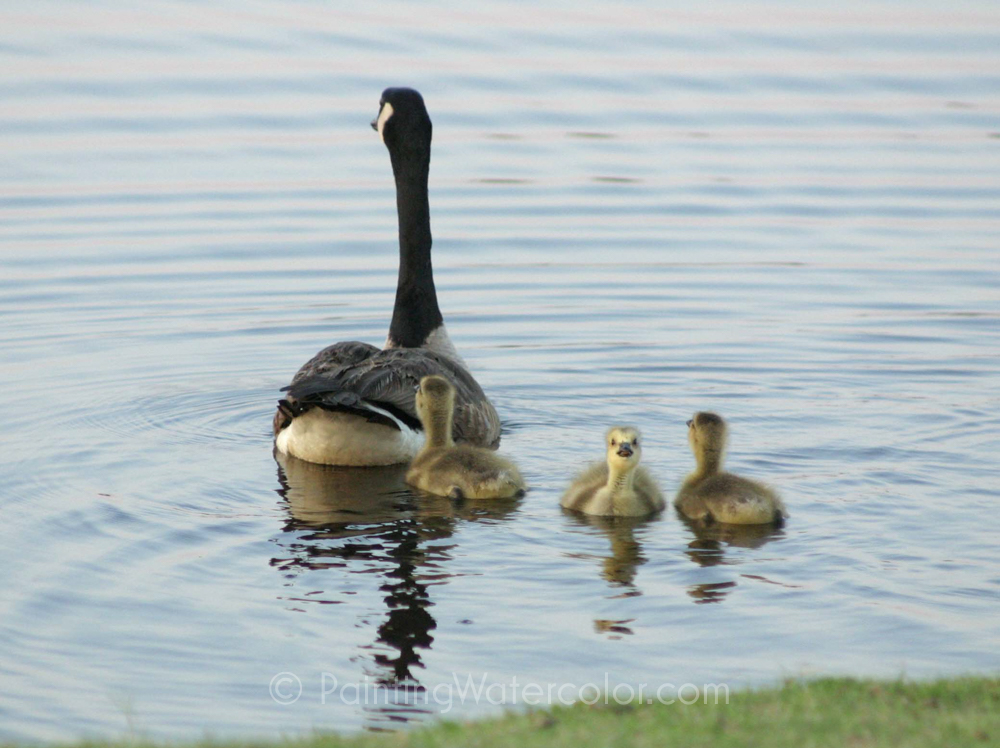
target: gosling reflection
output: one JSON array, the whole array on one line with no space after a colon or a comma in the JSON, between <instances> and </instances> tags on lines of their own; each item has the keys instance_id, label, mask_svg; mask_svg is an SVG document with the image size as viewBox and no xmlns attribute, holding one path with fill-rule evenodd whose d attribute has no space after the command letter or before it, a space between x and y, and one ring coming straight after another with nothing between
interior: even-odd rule
<instances>
[{"instance_id":1,"label":"gosling reflection","mask_svg":"<svg viewBox=\"0 0 1000 748\"><path fill-rule=\"evenodd\" d=\"M678 518L690 531L695 537L688 544L685 554L695 563L703 567L711 567L739 563L726 557L726 548L744 548L753 549L760 548L774 540L784 537L785 533L782 528L771 525L729 525L717 523L708 524L685 517L681 512L677 511ZM738 586L736 581L703 583L690 586L687 590L688 595L698 604L722 602Z\"/></svg>"},{"instance_id":2,"label":"gosling reflection","mask_svg":"<svg viewBox=\"0 0 1000 748\"><path fill-rule=\"evenodd\" d=\"M359 468L323 466L276 453L279 483L287 514L283 529L286 534L275 539L286 553L270 562L287 576L289 586L304 585L337 590L323 595L349 595L336 602L347 602L358 583L377 575L385 609L373 643L363 647L360 659L365 676L376 684L409 690L422 689L414 672L423 667L421 653L432 646L436 622L432 614L431 588L448 580L444 567L451 558L452 544L437 542L451 538L459 521L503 518L515 510L517 502L498 501L483 507L415 495L404 483L406 466ZM340 576L329 578L331 568L362 576L356 579ZM291 599L320 601L307 590Z\"/></svg>"},{"instance_id":3,"label":"gosling reflection","mask_svg":"<svg viewBox=\"0 0 1000 748\"><path fill-rule=\"evenodd\" d=\"M564 509L564 513L569 520L581 526L593 527L606 535L610 543L611 555L601 557L601 567L600 576L614 587L626 588L622 596L637 596L641 594L635 583L638 568L649 560L643 553L642 543L634 537L636 531L656 521L648 517L613 517L594 515L584 515Z\"/></svg>"}]
</instances>

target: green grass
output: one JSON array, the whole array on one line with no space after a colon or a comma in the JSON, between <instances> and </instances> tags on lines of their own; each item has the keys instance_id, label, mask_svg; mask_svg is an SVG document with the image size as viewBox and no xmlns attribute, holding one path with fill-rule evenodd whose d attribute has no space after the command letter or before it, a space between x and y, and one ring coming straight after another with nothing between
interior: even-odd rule
<instances>
[{"instance_id":1,"label":"green grass","mask_svg":"<svg viewBox=\"0 0 1000 748\"><path fill-rule=\"evenodd\" d=\"M824 679L807 682L788 682L783 687L730 694L729 704L661 705L606 705L562 707L464 723L442 722L398 734L324 735L277 742L220 743L216 746L260 746L264 748L357 748L531 746L578 748L588 746L648 746L652 748L754 746L781 748L892 746L954 747L1000 745L1000 678L967 677L929 682L869 681L850 679Z\"/></svg>"}]
</instances>

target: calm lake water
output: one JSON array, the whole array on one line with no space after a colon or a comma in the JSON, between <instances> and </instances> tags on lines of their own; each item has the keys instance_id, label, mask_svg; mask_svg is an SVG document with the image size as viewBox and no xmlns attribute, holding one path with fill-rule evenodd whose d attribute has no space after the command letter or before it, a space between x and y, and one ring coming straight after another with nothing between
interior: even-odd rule
<instances>
[{"instance_id":1,"label":"calm lake water","mask_svg":"<svg viewBox=\"0 0 1000 748\"><path fill-rule=\"evenodd\" d=\"M923 677L1000 669L1000 14L997 3L851 2L809 10L797 2L604 4L263 2L28 3L0 4L0 404L4 417L0 503L0 740L70 740L84 736L178 738L386 728L432 720L447 706L423 695L469 678L487 684L727 684L731 689L820 674ZM279 389L308 357L333 340L383 341L394 295L397 254L393 182L387 152L368 126L387 84L421 88L435 125L431 194L437 287L452 336L505 420L504 451L519 462L533 488L522 501L482 507L416 497L393 470L347 471L275 462L269 423ZM684 422L697 409L714 409L731 420L731 468L776 485L793 515L784 531L701 537L670 512L649 521L609 524L564 515L557 500L577 467L602 456L603 429L617 422L638 424L647 436L644 460L671 493L691 466ZM405 686L389 703L362 703L378 683ZM452 705L451 718L499 712L486 701ZM287 671L303 683L297 702L280 705L295 683L271 679Z\"/></svg>"}]
</instances>

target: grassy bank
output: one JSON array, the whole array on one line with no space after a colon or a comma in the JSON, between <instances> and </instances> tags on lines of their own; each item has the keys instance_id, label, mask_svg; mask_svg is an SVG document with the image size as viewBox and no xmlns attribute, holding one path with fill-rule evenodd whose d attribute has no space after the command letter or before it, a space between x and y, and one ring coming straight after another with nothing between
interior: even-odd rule
<instances>
[{"instance_id":1,"label":"grassy bank","mask_svg":"<svg viewBox=\"0 0 1000 748\"><path fill-rule=\"evenodd\" d=\"M497 719L465 723L443 722L404 733L344 737L323 735L275 744L264 742L255 745L288 748L366 748L460 746L566 746L647 746L658 748L677 746L758 746L800 748L815 746L928 746L984 746L1000 744L1000 679L971 677L919 683L825 679L804 683L791 682L780 688L733 693L727 704L604 706L577 706L503 716Z\"/></svg>"}]
</instances>

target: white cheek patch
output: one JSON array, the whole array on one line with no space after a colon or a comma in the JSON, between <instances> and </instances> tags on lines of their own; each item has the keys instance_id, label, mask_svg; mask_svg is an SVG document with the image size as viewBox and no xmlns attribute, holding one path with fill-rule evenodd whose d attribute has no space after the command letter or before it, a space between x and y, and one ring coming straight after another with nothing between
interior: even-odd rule
<instances>
[{"instance_id":1,"label":"white cheek patch","mask_svg":"<svg viewBox=\"0 0 1000 748\"><path fill-rule=\"evenodd\" d=\"M390 119L394 112L392 105L387 102L381 108L377 121L377 129L381 140L384 144L384 127L387 121Z\"/></svg>"}]
</instances>

